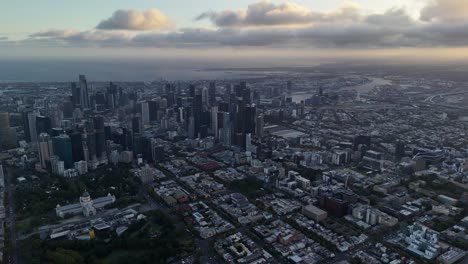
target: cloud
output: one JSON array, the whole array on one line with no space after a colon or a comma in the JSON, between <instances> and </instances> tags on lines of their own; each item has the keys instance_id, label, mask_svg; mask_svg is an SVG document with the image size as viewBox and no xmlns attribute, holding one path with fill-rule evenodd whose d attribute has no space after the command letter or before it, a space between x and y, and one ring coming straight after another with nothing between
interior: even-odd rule
<instances>
[{"instance_id":1,"label":"cloud","mask_svg":"<svg viewBox=\"0 0 468 264\"><path fill-rule=\"evenodd\" d=\"M202 14L198 19L210 18L218 27L213 28L182 28L173 30L144 32L119 30L96 29L85 31L69 30L55 30L43 31L31 34L29 38L18 43L24 43L48 46L95 47L124 47L183 48L203 49L229 47L275 47L287 48L358 49L440 47L468 47L468 21L458 20L447 21L441 18L441 13L429 20L424 20L413 18L403 9L391 9L381 13L373 13L369 14L360 11L359 7L352 5L346 5L329 13L318 13L294 4L275 4L265 1L250 5L245 11L226 11ZM435 1L422 10L423 12L439 2Z\"/></svg>"},{"instance_id":2,"label":"cloud","mask_svg":"<svg viewBox=\"0 0 468 264\"><path fill-rule=\"evenodd\" d=\"M53 29L54 30L49 30L37 32L30 35L31 38L62 38L73 35L78 33L80 32L72 29L61 30L57 30Z\"/></svg>"},{"instance_id":3,"label":"cloud","mask_svg":"<svg viewBox=\"0 0 468 264\"><path fill-rule=\"evenodd\" d=\"M8 37L0 36L0 41L7 41L8 39Z\"/></svg>"},{"instance_id":4,"label":"cloud","mask_svg":"<svg viewBox=\"0 0 468 264\"><path fill-rule=\"evenodd\" d=\"M359 17L359 11L356 5L348 4L330 13L325 13L315 12L308 8L294 3L286 2L277 5L265 0L249 5L247 9L235 11L229 10L218 12L211 11L200 14L195 20L210 19L216 26L223 27L238 27L261 26L275 26L308 25L320 22L339 22L357 20Z\"/></svg>"},{"instance_id":5,"label":"cloud","mask_svg":"<svg viewBox=\"0 0 468 264\"><path fill-rule=\"evenodd\" d=\"M465 0L434 0L421 10L420 19L424 21L435 21L450 22L464 20L468 20L468 2Z\"/></svg>"},{"instance_id":6,"label":"cloud","mask_svg":"<svg viewBox=\"0 0 468 264\"><path fill-rule=\"evenodd\" d=\"M173 29L174 25L170 19L167 16L157 9L151 9L142 12L135 10L119 10L115 11L111 17L102 21L97 25L96 29L107 30L136 30L140 31L153 30L164 30Z\"/></svg>"}]
</instances>

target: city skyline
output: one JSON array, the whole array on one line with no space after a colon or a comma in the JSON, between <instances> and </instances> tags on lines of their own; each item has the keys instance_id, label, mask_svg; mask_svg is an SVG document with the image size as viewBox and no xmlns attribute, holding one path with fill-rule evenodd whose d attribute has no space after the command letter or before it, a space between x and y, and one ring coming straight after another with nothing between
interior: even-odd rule
<instances>
[{"instance_id":1,"label":"city skyline","mask_svg":"<svg viewBox=\"0 0 468 264\"><path fill-rule=\"evenodd\" d=\"M0 263L19 264L236 264L460 264L468 262L468 0L181 0L159 1L152 0L4 1L0 18Z\"/></svg>"}]
</instances>

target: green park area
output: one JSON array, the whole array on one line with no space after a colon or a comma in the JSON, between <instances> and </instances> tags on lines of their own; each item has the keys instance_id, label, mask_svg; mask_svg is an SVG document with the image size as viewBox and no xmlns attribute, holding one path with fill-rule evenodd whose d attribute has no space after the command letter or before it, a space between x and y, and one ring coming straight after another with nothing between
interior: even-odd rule
<instances>
[{"instance_id":1,"label":"green park area","mask_svg":"<svg viewBox=\"0 0 468 264\"><path fill-rule=\"evenodd\" d=\"M93 198L105 196L109 193L116 196L117 202L111 206L122 208L131 204L143 201L139 195L139 189L141 185L138 178L134 177L129 171L129 167L122 166L120 167L110 167L100 168L85 175L74 178L65 178L48 174L43 174L35 179L26 176L27 180L26 182L18 184L16 190L16 207L15 211L16 215L17 227L19 233L28 233L34 231L34 229L42 225L55 223L59 220L55 214L55 209L57 205L65 205L79 202L80 197L84 191L88 191Z\"/></svg>"},{"instance_id":2,"label":"green park area","mask_svg":"<svg viewBox=\"0 0 468 264\"><path fill-rule=\"evenodd\" d=\"M188 256L194 252L195 248L194 240L190 233L184 228L176 225L170 217L159 211L154 211L147 214L147 218L139 221L131 225L126 232L119 237L114 232L108 240L100 240L82 241L76 240L72 241L66 240L41 240L35 237L30 238L21 242L21 257L24 263L38 264L40 263L73 264L88 263L92 264L149 263L166 263L170 258Z\"/></svg>"}]
</instances>

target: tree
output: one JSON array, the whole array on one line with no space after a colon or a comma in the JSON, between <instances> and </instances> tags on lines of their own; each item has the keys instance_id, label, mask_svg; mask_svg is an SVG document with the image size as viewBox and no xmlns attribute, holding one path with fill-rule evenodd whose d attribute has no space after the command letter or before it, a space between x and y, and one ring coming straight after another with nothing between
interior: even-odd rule
<instances>
[{"instance_id":1,"label":"tree","mask_svg":"<svg viewBox=\"0 0 468 264\"><path fill-rule=\"evenodd\" d=\"M47 251L46 256L47 259L51 262L57 264L79 264L83 263L84 264L84 259L78 252L61 248L59 248L55 251Z\"/></svg>"}]
</instances>

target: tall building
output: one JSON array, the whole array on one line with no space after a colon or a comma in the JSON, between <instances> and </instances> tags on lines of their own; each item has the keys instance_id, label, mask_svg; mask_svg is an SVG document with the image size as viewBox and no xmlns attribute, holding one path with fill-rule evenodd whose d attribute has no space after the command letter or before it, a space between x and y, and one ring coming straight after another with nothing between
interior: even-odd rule
<instances>
[{"instance_id":1,"label":"tall building","mask_svg":"<svg viewBox=\"0 0 468 264\"><path fill-rule=\"evenodd\" d=\"M210 106L214 106L216 103L216 84L213 80L213 82L210 82L209 87L208 93L209 95L209 102Z\"/></svg>"},{"instance_id":2,"label":"tall building","mask_svg":"<svg viewBox=\"0 0 468 264\"><path fill-rule=\"evenodd\" d=\"M86 144L88 148L88 156L90 160L92 160L96 159L96 132L94 126L94 122L93 120L89 120L87 123L86 131L85 136Z\"/></svg>"},{"instance_id":3,"label":"tall building","mask_svg":"<svg viewBox=\"0 0 468 264\"><path fill-rule=\"evenodd\" d=\"M148 112L149 122L156 121L158 120L158 110L160 106L158 101L154 101L152 100L147 102L148 106Z\"/></svg>"},{"instance_id":4,"label":"tall building","mask_svg":"<svg viewBox=\"0 0 468 264\"><path fill-rule=\"evenodd\" d=\"M5 186L5 180L4 176L5 177L3 169L3 166L0 161L0 188L4 188Z\"/></svg>"},{"instance_id":5,"label":"tall building","mask_svg":"<svg viewBox=\"0 0 468 264\"><path fill-rule=\"evenodd\" d=\"M81 103L81 107L84 109L86 109L90 107L90 100L88 90L88 84L85 76L84 75L80 75L79 78L80 95Z\"/></svg>"},{"instance_id":6,"label":"tall building","mask_svg":"<svg viewBox=\"0 0 468 264\"><path fill-rule=\"evenodd\" d=\"M100 158L102 157L106 150L106 143L104 129L104 120L103 116L98 115L100 116L96 116L93 118L95 131L96 141L96 155L99 159Z\"/></svg>"},{"instance_id":7,"label":"tall building","mask_svg":"<svg viewBox=\"0 0 468 264\"><path fill-rule=\"evenodd\" d=\"M37 113L30 111L26 111L25 113L24 111L22 115L23 119L23 126L25 138L26 141L36 143L37 141L37 130L36 121Z\"/></svg>"},{"instance_id":8,"label":"tall building","mask_svg":"<svg viewBox=\"0 0 468 264\"><path fill-rule=\"evenodd\" d=\"M213 106L211 109L211 131L215 138L217 138L219 137L218 120L218 108L217 106Z\"/></svg>"},{"instance_id":9,"label":"tall building","mask_svg":"<svg viewBox=\"0 0 468 264\"><path fill-rule=\"evenodd\" d=\"M78 87L74 81L73 83L71 83L72 98L71 98L73 106L73 107L77 107L81 105L81 90L79 86Z\"/></svg>"},{"instance_id":10,"label":"tall building","mask_svg":"<svg viewBox=\"0 0 468 264\"><path fill-rule=\"evenodd\" d=\"M38 149L39 157L42 169L46 169L47 167L47 163L50 159L50 157L54 155L52 141L48 133L42 133L39 135L38 144Z\"/></svg>"},{"instance_id":11,"label":"tall building","mask_svg":"<svg viewBox=\"0 0 468 264\"><path fill-rule=\"evenodd\" d=\"M53 147L53 151L54 155L58 157L60 160L64 162L65 169L66 168L73 168L74 166L72 151L71 138L67 135L64 134L59 136L52 138Z\"/></svg>"},{"instance_id":12,"label":"tall building","mask_svg":"<svg viewBox=\"0 0 468 264\"><path fill-rule=\"evenodd\" d=\"M202 98L203 105L209 105L209 99L210 101L209 94L209 89L206 87L205 87L201 90Z\"/></svg>"},{"instance_id":13,"label":"tall building","mask_svg":"<svg viewBox=\"0 0 468 264\"><path fill-rule=\"evenodd\" d=\"M198 137L199 133L201 132L203 109L202 95L200 94L196 94L193 103L193 109L194 125L194 129L195 137Z\"/></svg>"},{"instance_id":14,"label":"tall building","mask_svg":"<svg viewBox=\"0 0 468 264\"><path fill-rule=\"evenodd\" d=\"M14 129L10 127L9 117L9 113L5 112L0 112L0 149L8 149L15 148L16 146L16 134Z\"/></svg>"},{"instance_id":15,"label":"tall building","mask_svg":"<svg viewBox=\"0 0 468 264\"><path fill-rule=\"evenodd\" d=\"M196 90L195 85L191 84L189 87L189 96L193 98L195 97Z\"/></svg>"},{"instance_id":16,"label":"tall building","mask_svg":"<svg viewBox=\"0 0 468 264\"><path fill-rule=\"evenodd\" d=\"M50 117L44 116L36 116L36 132L39 136L41 133L45 133L50 134L52 129L52 123Z\"/></svg>"},{"instance_id":17,"label":"tall building","mask_svg":"<svg viewBox=\"0 0 468 264\"><path fill-rule=\"evenodd\" d=\"M224 145L229 146L232 144L232 124L230 114L229 112L224 112L223 115L223 120L222 137L222 141Z\"/></svg>"},{"instance_id":18,"label":"tall building","mask_svg":"<svg viewBox=\"0 0 468 264\"><path fill-rule=\"evenodd\" d=\"M142 121L143 125L149 125L150 121L149 107L149 103L148 102L144 102L141 104L142 110Z\"/></svg>"},{"instance_id":19,"label":"tall building","mask_svg":"<svg viewBox=\"0 0 468 264\"><path fill-rule=\"evenodd\" d=\"M398 140L395 145L395 161L398 162L405 156L405 145L403 141Z\"/></svg>"},{"instance_id":20,"label":"tall building","mask_svg":"<svg viewBox=\"0 0 468 264\"><path fill-rule=\"evenodd\" d=\"M258 115L256 119L256 126L255 133L257 136L258 137L263 137L264 133L264 119L263 115Z\"/></svg>"},{"instance_id":21,"label":"tall building","mask_svg":"<svg viewBox=\"0 0 468 264\"><path fill-rule=\"evenodd\" d=\"M132 119L132 130L134 134L139 134L143 132L142 124L140 116L134 116Z\"/></svg>"},{"instance_id":22,"label":"tall building","mask_svg":"<svg viewBox=\"0 0 468 264\"><path fill-rule=\"evenodd\" d=\"M255 124L257 115L256 114L256 109L255 105L250 105L245 108L245 114L244 118L245 126L245 130L244 132L245 134L250 133L255 133L256 129L256 128Z\"/></svg>"},{"instance_id":23,"label":"tall building","mask_svg":"<svg viewBox=\"0 0 468 264\"><path fill-rule=\"evenodd\" d=\"M83 145L83 141L82 136L80 132L74 132L69 135L71 140L72 150L73 161L76 162L82 161L85 160Z\"/></svg>"}]
</instances>

